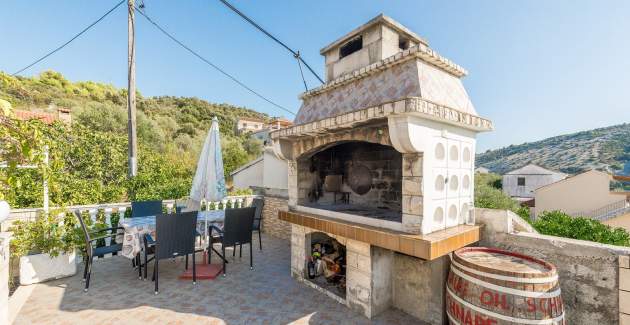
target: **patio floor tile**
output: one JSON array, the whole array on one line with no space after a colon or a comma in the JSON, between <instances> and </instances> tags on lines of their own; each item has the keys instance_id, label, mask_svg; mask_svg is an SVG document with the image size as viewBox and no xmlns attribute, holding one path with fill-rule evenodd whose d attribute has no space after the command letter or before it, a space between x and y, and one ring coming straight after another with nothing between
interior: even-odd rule
<instances>
[{"instance_id":1,"label":"patio floor tile","mask_svg":"<svg viewBox=\"0 0 630 325\"><path fill-rule=\"evenodd\" d=\"M254 248L254 271L249 271L249 248L244 247L242 258L231 258L231 250L226 253L230 262L227 269L228 275L214 280L199 280L195 286L191 281L176 279L184 269L183 259L160 261L160 295L153 295L153 282L138 280L137 273L132 270L130 260L122 257L114 257L95 261L89 293L83 293L82 271L73 277L37 284L28 300L18 314L15 324L111 324L115 323L134 324L290 324L419 324L418 320L399 310L391 309L371 320L330 299L321 293L294 280L289 274L290 250L288 242L264 235L262 252ZM220 260L213 256L213 260L216 264Z\"/></svg>"}]
</instances>

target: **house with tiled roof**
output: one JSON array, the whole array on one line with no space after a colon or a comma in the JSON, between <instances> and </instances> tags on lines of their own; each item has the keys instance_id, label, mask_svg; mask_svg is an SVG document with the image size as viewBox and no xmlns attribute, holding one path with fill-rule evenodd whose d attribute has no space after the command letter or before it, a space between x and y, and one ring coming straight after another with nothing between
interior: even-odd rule
<instances>
[{"instance_id":1,"label":"house with tiled roof","mask_svg":"<svg viewBox=\"0 0 630 325\"><path fill-rule=\"evenodd\" d=\"M24 120L39 120L47 124L51 124L58 120L67 124L71 124L71 110L64 108L57 108L56 113L50 112L39 111L21 110L14 110L14 114L17 119Z\"/></svg>"},{"instance_id":2,"label":"house with tiled roof","mask_svg":"<svg viewBox=\"0 0 630 325\"><path fill-rule=\"evenodd\" d=\"M563 173L550 170L544 168L533 164L530 164L504 174L502 178L502 187L505 194L520 201L526 201L534 198L534 191L541 187L561 180L567 177L567 175Z\"/></svg>"}]
</instances>

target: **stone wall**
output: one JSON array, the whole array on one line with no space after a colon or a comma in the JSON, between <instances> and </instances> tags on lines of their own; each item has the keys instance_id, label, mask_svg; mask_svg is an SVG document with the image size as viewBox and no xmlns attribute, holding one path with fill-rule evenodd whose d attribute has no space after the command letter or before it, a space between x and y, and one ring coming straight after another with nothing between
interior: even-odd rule
<instances>
[{"instance_id":1,"label":"stone wall","mask_svg":"<svg viewBox=\"0 0 630 325\"><path fill-rule=\"evenodd\" d=\"M393 251L370 245L366 243L348 239L346 243L347 264L346 273L347 284L346 301L347 305L352 309L360 312L370 318L388 309L392 303L392 297L391 282Z\"/></svg>"},{"instance_id":2,"label":"stone wall","mask_svg":"<svg viewBox=\"0 0 630 325\"><path fill-rule=\"evenodd\" d=\"M429 324L446 324L445 303L445 285L448 274L450 264L450 260L448 256L444 256L432 261L428 261L402 254L396 253L394 256L394 261L392 273L393 288L393 306Z\"/></svg>"},{"instance_id":3,"label":"stone wall","mask_svg":"<svg viewBox=\"0 0 630 325\"><path fill-rule=\"evenodd\" d=\"M630 255L630 248L544 235L530 232L517 232L518 216L498 210L476 209L477 222L485 224L480 245L500 248L536 257L554 264L558 270L567 324L619 324L621 319L627 324L630 311L630 266L626 264ZM627 272L625 266L629 267Z\"/></svg>"},{"instance_id":4,"label":"stone wall","mask_svg":"<svg viewBox=\"0 0 630 325\"><path fill-rule=\"evenodd\" d=\"M620 325L630 325L630 257L626 256L619 256L619 319Z\"/></svg>"},{"instance_id":5,"label":"stone wall","mask_svg":"<svg viewBox=\"0 0 630 325\"><path fill-rule=\"evenodd\" d=\"M9 249L9 234L5 232L6 233L0 233L0 324L9 324L9 304L8 300L9 294L9 260L10 256Z\"/></svg>"},{"instance_id":6,"label":"stone wall","mask_svg":"<svg viewBox=\"0 0 630 325\"><path fill-rule=\"evenodd\" d=\"M379 247L371 246L370 244L338 236L327 234L346 248L346 299L340 301L352 309L370 318L386 310L392 306L392 269L394 252ZM291 246L291 273L294 278L308 284L305 280L305 262L311 234L319 231L304 226L292 225ZM333 298L334 294L327 294ZM325 290L319 290L325 293Z\"/></svg>"},{"instance_id":7,"label":"stone wall","mask_svg":"<svg viewBox=\"0 0 630 325\"><path fill-rule=\"evenodd\" d=\"M287 198L270 196L266 195L264 198L265 203L263 208L262 231L267 234L282 239L289 240L291 236L291 225L287 222L278 219L278 211L287 211L288 207L288 202Z\"/></svg>"},{"instance_id":8,"label":"stone wall","mask_svg":"<svg viewBox=\"0 0 630 325\"><path fill-rule=\"evenodd\" d=\"M423 165L422 154L415 153L409 154L410 153L403 154L402 169L402 217L403 229L405 232L417 234L421 233L423 214L423 207L422 174Z\"/></svg>"},{"instance_id":9,"label":"stone wall","mask_svg":"<svg viewBox=\"0 0 630 325\"><path fill-rule=\"evenodd\" d=\"M346 299L340 302L370 318L390 308L397 308L415 317L424 323L438 325L446 323L444 302L445 304L444 288L448 272L449 262L448 255L432 261L428 261L398 253L362 242L334 235L328 234L346 247L346 287ZM307 246L310 241L310 234L317 231L307 227L292 224L291 247L291 274L297 280L309 284L305 279L305 266ZM320 289L324 294L326 290Z\"/></svg>"}]
</instances>

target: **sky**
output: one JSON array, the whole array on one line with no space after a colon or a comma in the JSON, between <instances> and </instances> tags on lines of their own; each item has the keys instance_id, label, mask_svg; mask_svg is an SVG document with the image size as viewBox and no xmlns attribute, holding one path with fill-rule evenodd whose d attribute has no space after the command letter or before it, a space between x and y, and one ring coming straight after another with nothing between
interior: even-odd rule
<instances>
[{"instance_id":1,"label":"sky","mask_svg":"<svg viewBox=\"0 0 630 325\"><path fill-rule=\"evenodd\" d=\"M431 48L470 71L463 82L479 115L493 120L496 130L478 135L477 152L583 130L630 122L630 0L584 1L481 1L370 1L366 0L346 1L255 1L231 0L233 4L291 47L301 52L302 56L320 75L324 76L324 60L319 54L320 49L380 13L390 16L429 41ZM184 43L258 92L296 113L300 105L298 96L304 89L296 61L287 51L264 36L216 0L186 1L144 0L146 13ZM244 106L275 116L293 117L246 91L178 46L137 14L136 40L137 64L137 87L144 96L170 95L199 97L214 102ZM69 39L116 4L117 0L85 1L0 1L0 70L13 73ZM51 57L22 73L26 77L50 69L58 71L72 81L94 80L126 88L127 70L127 22L124 4L85 34ZM306 71L309 88L320 83Z\"/></svg>"}]
</instances>

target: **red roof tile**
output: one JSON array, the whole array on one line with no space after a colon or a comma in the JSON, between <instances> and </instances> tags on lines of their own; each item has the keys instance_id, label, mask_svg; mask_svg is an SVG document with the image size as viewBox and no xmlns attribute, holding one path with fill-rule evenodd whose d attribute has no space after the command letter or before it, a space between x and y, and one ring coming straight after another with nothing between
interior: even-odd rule
<instances>
[{"instance_id":1,"label":"red roof tile","mask_svg":"<svg viewBox=\"0 0 630 325\"><path fill-rule=\"evenodd\" d=\"M51 124L57 120L58 120L57 116L56 115L52 113L36 112L20 110L16 110L14 111L16 118L17 118L21 120L30 120L37 119L47 124Z\"/></svg>"}]
</instances>

